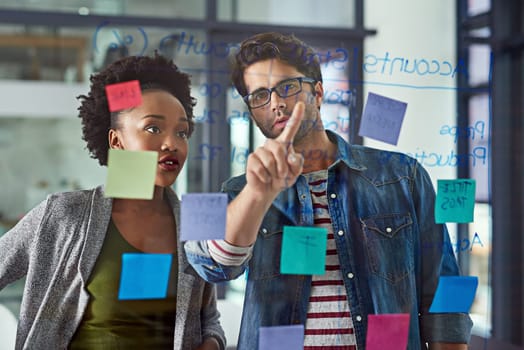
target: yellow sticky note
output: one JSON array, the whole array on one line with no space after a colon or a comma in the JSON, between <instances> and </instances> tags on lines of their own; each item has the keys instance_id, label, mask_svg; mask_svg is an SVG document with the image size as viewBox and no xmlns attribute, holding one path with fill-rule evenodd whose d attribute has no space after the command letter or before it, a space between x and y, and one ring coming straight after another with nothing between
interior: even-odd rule
<instances>
[{"instance_id":1,"label":"yellow sticky note","mask_svg":"<svg viewBox=\"0 0 524 350\"><path fill-rule=\"evenodd\" d=\"M157 168L158 160L158 153L153 151L131 151L110 149L108 157L108 167L105 194L106 197L135 199L152 199Z\"/></svg>"}]
</instances>

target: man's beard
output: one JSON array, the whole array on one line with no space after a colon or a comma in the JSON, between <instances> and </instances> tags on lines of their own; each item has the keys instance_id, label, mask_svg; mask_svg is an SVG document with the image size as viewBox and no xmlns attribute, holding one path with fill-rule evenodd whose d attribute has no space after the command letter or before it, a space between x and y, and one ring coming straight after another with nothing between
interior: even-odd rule
<instances>
[{"instance_id":1,"label":"man's beard","mask_svg":"<svg viewBox=\"0 0 524 350\"><path fill-rule=\"evenodd\" d=\"M323 130L322 123L318 115L319 113L318 107L314 104L308 104L305 105L305 114L300 126L295 136L294 141L295 142L299 141L310 132L313 131ZM276 113L273 119L269 118L265 118L266 123L259 123L253 118L259 129L266 138L271 139L275 139L283 130L283 129L278 132L273 131L273 124L276 119L282 116L291 116L292 112L292 109L287 108Z\"/></svg>"}]
</instances>

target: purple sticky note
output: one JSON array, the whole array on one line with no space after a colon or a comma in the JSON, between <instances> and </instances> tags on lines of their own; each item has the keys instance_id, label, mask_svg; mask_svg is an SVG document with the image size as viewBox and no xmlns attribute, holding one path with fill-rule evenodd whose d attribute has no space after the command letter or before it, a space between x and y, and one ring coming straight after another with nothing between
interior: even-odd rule
<instances>
[{"instance_id":1,"label":"purple sticky note","mask_svg":"<svg viewBox=\"0 0 524 350\"><path fill-rule=\"evenodd\" d=\"M226 223L226 213L228 201L226 193L191 193L182 196L181 207L180 239L183 241L192 240L224 239Z\"/></svg>"},{"instance_id":2,"label":"purple sticky note","mask_svg":"<svg viewBox=\"0 0 524 350\"><path fill-rule=\"evenodd\" d=\"M366 350L382 350L386 349L391 350L406 350L408 338L410 315L408 314L381 314L377 315L368 315L368 323L366 339Z\"/></svg>"},{"instance_id":3,"label":"purple sticky note","mask_svg":"<svg viewBox=\"0 0 524 350\"><path fill-rule=\"evenodd\" d=\"M304 325L291 325L287 326L259 327L259 350L303 350L304 344Z\"/></svg>"},{"instance_id":4,"label":"purple sticky note","mask_svg":"<svg viewBox=\"0 0 524 350\"><path fill-rule=\"evenodd\" d=\"M368 137L374 139L394 145L397 145L401 127L407 107L407 103L369 92L368 96L361 120L359 132L360 136Z\"/></svg>"}]
</instances>

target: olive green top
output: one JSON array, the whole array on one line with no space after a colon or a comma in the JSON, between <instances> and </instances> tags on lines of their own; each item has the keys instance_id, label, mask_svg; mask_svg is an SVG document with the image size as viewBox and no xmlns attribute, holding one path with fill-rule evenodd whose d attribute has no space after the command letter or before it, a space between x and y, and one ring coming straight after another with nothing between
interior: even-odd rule
<instances>
[{"instance_id":1,"label":"olive green top","mask_svg":"<svg viewBox=\"0 0 524 350\"><path fill-rule=\"evenodd\" d=\"M82 319L70 344L70 349L173 349L176 304L177 258L173 258L169 280L167 297L163 299L125 300L118 300L118 295L122 262L121 257L123 253L141 253L141 251L129 244L122 236L116 226L111 219L103 246L87 284L87 290L91 297Z\"/></svg>"}]
</instances>

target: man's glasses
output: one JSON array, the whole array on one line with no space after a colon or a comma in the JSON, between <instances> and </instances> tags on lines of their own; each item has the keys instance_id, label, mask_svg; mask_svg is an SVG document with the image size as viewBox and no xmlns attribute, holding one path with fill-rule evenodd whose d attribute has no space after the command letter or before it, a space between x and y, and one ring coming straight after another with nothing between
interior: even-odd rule
<instances>
[{"instance_id":1,"label":"man's glasses","mask_svg":"<svg viewBox=\"0 0 524 350\"><path fill-rule=\"evenodd\" d=\"M305 77L297 77L280 81L277 85L269 89L265 88L261 88L243 97L244 100L249 107L249 108L253 109L261 107L269 103L271 99L272 92L275 91L279 97L284 98L296 95L302 91L302 83L304 82L314 84L316 81L313 79Z\"/></svg>"}]
</instances>

